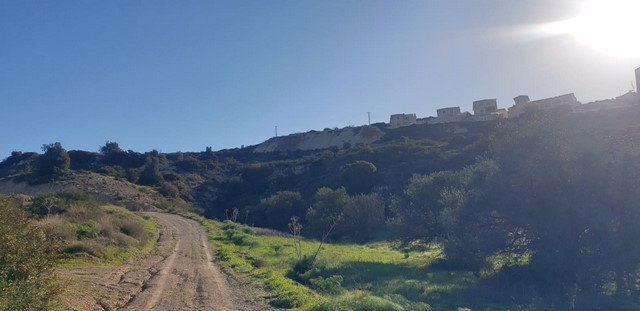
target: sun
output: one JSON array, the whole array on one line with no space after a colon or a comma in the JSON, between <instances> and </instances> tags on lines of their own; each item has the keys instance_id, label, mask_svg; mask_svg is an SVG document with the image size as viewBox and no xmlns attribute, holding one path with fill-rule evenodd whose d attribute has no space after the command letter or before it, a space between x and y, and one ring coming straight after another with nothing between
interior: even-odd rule
<instances>
[{"instance_id":1,"label":"sun","mask_svg":"<svg viewBox=\"0 0 640 311\"><path fill-rule=\"evenodd\" d=\"M572 35L583 44L611 56L626 57L640 57L640 0L587 0L582 5L580 13L574 18L544 25L542 30L551 34L567 34Z\"/></svg>"}]
</instances>

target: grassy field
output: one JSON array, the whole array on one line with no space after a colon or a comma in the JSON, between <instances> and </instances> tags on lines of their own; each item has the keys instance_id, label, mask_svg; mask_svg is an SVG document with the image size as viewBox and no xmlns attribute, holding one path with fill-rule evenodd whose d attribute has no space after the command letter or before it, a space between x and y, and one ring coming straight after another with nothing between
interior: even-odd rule
<instances>
[{"instance_id":1,"label":"grassy field","mask_svg":"<svg viewBox=\"0 0 640 311\"><path fill-rule=\"evenodd\" d=\"M200 219L201 224L206 227L217 253L218 263L226 269L268 289L271 304L278 307L302 310L468 310L467 293L479 280L478 274L468 271L455 271L434 268L434 264L444 259L442 249L437 245L424 245L400 249L392 243L376 243L364 245L346 245L324 244L321 249L315 267L302 276L291 273L292 268L298 260L295 240L291 237L271 235L268 231L257 233L252 228L228 222L224 223ZM318 248L319 241L300 240L300 250L303 255L313 254Z\"/></svg>"}]
</instances>

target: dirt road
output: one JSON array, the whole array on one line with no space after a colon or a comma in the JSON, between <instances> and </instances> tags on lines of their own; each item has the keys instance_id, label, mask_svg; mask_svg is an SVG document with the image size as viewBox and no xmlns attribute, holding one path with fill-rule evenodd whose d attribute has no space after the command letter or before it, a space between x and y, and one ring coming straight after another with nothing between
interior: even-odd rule
<instances>
[{"instance_id":1,"label":"dirt road","mask_svg":"<svg viewBox=\"0 0 640 311\"><path fill-rule=\"evenodd\" d=\"M160 236L155 251L144 259L131 262L117 268L101 267L80 268L67 271L67 276L74 288L79 292L72 301L65 301L68 307L75 310L218 310L271 310L263 301L251 299L257 294L245 286L241 286L222 272L214 264L206 233L197 222L174 215L158 213L149 213L160 225Z\"/></svg>"}]
</instances>

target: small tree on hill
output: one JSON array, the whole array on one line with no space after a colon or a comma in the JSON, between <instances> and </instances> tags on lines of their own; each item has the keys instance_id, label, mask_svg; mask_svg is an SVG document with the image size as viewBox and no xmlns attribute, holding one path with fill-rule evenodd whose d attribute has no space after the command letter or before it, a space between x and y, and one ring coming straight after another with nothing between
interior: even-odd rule
<instances>
[{"instance_id":1,"label":"small tree on hill","mask_svg":"<svg viewBox=\"0 0 640 311\"><path fill-rule=\"evenodd\" d=\"M382 198L377 194L359 194L351 197L344 211L343 224L344 234L350 236L357 242L363 242L370 238L373 232L380 229L385 224L384 211L385 207Z\"/></svg>"},{"instance_id":2,"label":"small tree on hill","mask_svg":"<svg viewBox=\"0 0 640 311\"><path fill-rule=\"evenodd\" d=\"M152 156L148 157L143 170L139 176L138 183L151 186L158 185L162 184L165 180L159 170L159 158Z\"/></svg>"},{"instance_id":3,"label":"small tree on hill","mask_svg":"<svg viewBox=\"0 0 640 311\"><path fill-rule=\"evenodd\" d=\"M319 237L323 237L330 227L332 231L333 229L343 214L346 206L350 200L345 188L342 187L335 190L327 187L323 187L318 189L314 197L315 202L312 207L308 209L306 214L307 226L311 234Z\"/></svg>"},{"instance_id":4,"label":"small tree on hill","mask_svg":"<svg viewBox=\"0 0 640 311\"><path fill-rule=\"evenodd\" d=\"M51 144L46 144L42 146L43 155L39 157L37 167L37 176L45 178L53 178L68 172L70 168L70 158L66 151L59 142Z\"/></svg>"},{"instance_id":5,"label":"small tree on hill","mask_svg":"<svg viewBox=\"0 0 640 311\"><path fill-rule=\"evenodd\" d=\"M300 193L291 191L282 191L260 201L259 207L266 217L264 224L269 227L281 230L286 230L287 226L287 220L292 218L295 215L300 215L304 210L304 202Z\"/></svg>"},{"instance_id":6,"label":"small tree on hill","mask_svg":"<svg viewBox=\"0 0 640 311\"><path fill-rule=\"evenodd\" d=\"M105 163L113 165L114 164L120 164L126 155L126 154L119 146L118 142L113 142L107 141L104 146L100 147L100 152L103 154Z\"/></svg>"},{"instance_id":7,"label":"small tree on hill","mask_svg":"<svg viewBox=\"0 0 640 311\"><path fill-rule=\"evenodd\" d=\"M343 184L351 195L355 194L370 193L376 182L376 174L377 168L373 163L366 161L356 161L346 165L342 168L341 179Z\"/></svg>"}]
</instances>

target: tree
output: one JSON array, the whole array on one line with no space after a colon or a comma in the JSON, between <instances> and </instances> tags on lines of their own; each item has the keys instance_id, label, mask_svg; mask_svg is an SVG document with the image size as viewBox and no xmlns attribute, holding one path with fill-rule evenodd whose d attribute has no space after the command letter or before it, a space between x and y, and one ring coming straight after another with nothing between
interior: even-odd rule
<instances>
[{"instance_id":1,"label":"tree","mask_svg":"<svg viewBox=\"0 0 640 311\"><path fill-rule=\"evenodd\" d=\"M158 157L154 156L149 156L146 162L143 170L140 174L138 181L139 184L152 186L164 184L164 179L162 175L159 170L159 161Z\"/></svg>"},{"instance_id":2,"label":"tree","mask_svg":"<svg viewBox=\"0 0 640 311\"><path fill-rule=\"evenodd\" d=\"M113 142L107 141L104 146L100 147L100 152L105 155L112 154L117 154L125 152L120 148L118 143L117 142Z\"/></svg>"},{"instance_id":3,"label":"tree","mask_svg":"<svg viewBox=\"0 0 640 311\"><path fill-rule=\"evenodd\" d=\"M344 210L343 217L343 224L341 228L343 235L348 235L358 242L364 242L370 238L373 233L383 227L385 221L384 214L384 204L382 198L377 194L360 194L350 198Z\"/></svg>"},{"instance_id":4,"label":"tree","mask_svg":"<svg viewBox=\"0 0 640 311\"><path fill-rule=\"evenodd\" d=\"M175 162L175 166L181 171L185 172L198 173L202 173L206 171L207 167L205 163L190 155L186 155L188 156L183 156L183 158Z\"/></svg>"},{"instance_id":5,"label":"tree","mask_svg":"<svg viewBox=\"0 0 640 311\"><path fill-rule=\"evenodd\" d=\"M127 154L120 148L118 142L113 142L107 141L104 146L100 147L100 151L104 157L104 163L112 165L123 165L123 161Z\"/></svg>"},{"instance_id":6,"label":"tree","mask_svg":"<svg viewBox=\"0 0 640 311\"><path fill-rule=\"evenodd\" d=\"M405 191L410 205L400 211L402 222L405 228L405 237L409 240L413 238L439 239L444 242L449 264L459 266L466 269L477 269L484 264L486 256L504 246L509 227L502 225L503 217L495 212L494 206L486 201L487 193L494 191L493 183L500 171L495 161L480 157L474 164L458 170L436 172L428 175L413 175Z\"/></svg>"},{"instance_id":7,"label":"tree","mask_svg":"<svg viewBox=\"0 0 640 311\"><path fill-rule=\"evenodd\" d=\"M280 230L287 230L288 220L294 216L301 215L304 211L304 202L300 193L291 191L281 191L267 198L262 199L258 207L265 214L265 219L262 223L268 227Z\"/></svg>"},{"instance_id":8,"label":"tree","mask_svg":"<svg viewBox=\"0 0 640 311\"><path fill-rule=\"evenodd\" d=\"M640 198L637 190L640 173L640 139L632 135L612 133L602 133L599 129L574 131L565 120L553 116L533 115L524 122L499 129L492 141L492 154L503 170L498 182L494 183L490 201L497 214L503 216L504 222L513 228L518 228L529 241L527 247L531 252L530 264L522 268L529 276L527 280L539 293L558 293L554 298L561 302L561 309L590 309L600 301L615 298L616 303L637 302L640 297L640 289L631 281L638 278L637 264L640 260L640 247L637 242L640 237L640 210L636 207ZM605 285L610 287L609 297L602 296Z\"/></svg>"},{"instance_id":9,"label":"tree","mask_svg":"<svg viewBox=\"0 0 640 311\"><path fill-rule=\"evenodd\" d=\"M376 176L377 167L372 163L367 161L356 161L346 165L342 168L341 177L342 183L346 188L350 194L370 193L377 181Z\"/></svg>"},{"instance_id":10,"label":"tree","mask_svg":"<svg viewBox=\"0 0 640 311\"><path fill-rule=\"evenodd\" d=\"M43 155L38 158L37 173L38 176L44 178L54 178L68 172L70 167L70 158L66 151L59 142L50 144L46 144L42 146Z\"/></svg>"},{"instance_id":11,"label":"tree","mask_svg":"<svg viewBox=\"0 0 640 311\"><path fill-rule=\"evenodd\" d=\"M311 234L320 237L324 236L327 231L331 231L339 221L342 218L345 207L348 203L349 197L344 187L342 187L335 190L327 187L322 187L317 190L314 199L315 202L312 207L308 209L306 214L307 226Z\"/></svg>"}]
</instances>

